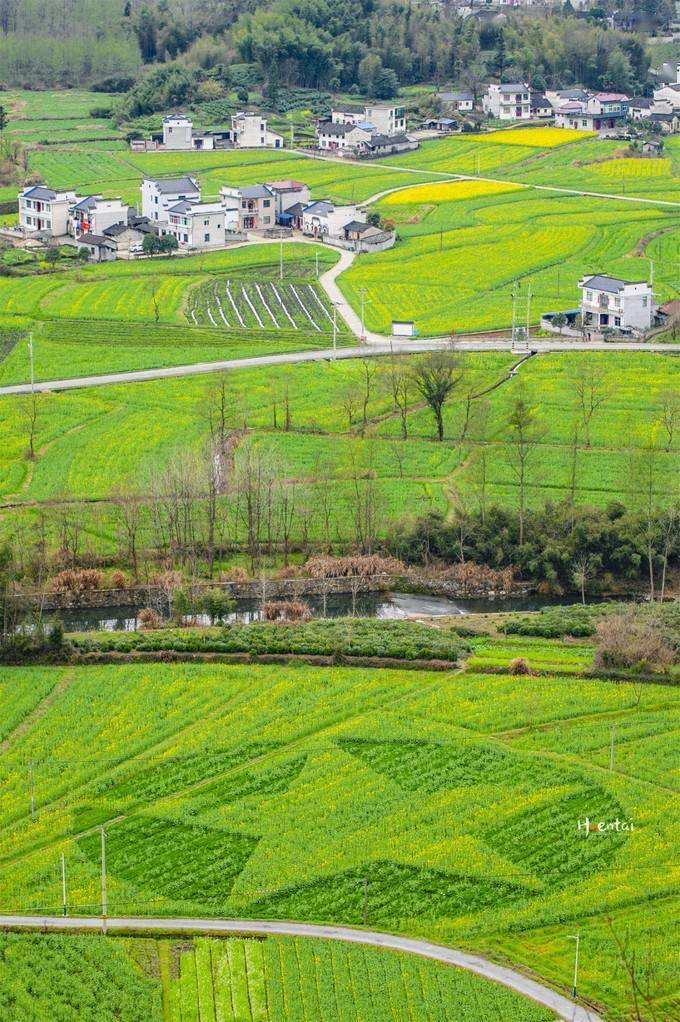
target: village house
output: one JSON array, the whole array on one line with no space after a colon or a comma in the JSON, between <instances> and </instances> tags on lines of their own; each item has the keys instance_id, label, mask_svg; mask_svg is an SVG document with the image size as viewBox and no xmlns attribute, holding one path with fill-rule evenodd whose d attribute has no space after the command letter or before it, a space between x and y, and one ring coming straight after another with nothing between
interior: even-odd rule
<instances>
[{"instance_id":1,"label":"village house","mask_svg":"<svg viewBox=\"0 0 680 1022\"><path fill-rule=\"evenodd\" d=\"M276 195L266 184L258 184L241 188L226 186L219 191L222 205L228 214L229 229L241 232L266 229L275 225L276 221Z\"/></svg>"},{"instance_id":2,"label":"village house","mask_svg":"<svg viewBox=\"0 0 680 1022\"><path fill-rule=\"evenodd\" d=\"M309 203L311 196L309 187L305 183L294 180L278 180L274 181L266 182L266 186L274 196L275 202L275 212L277 216L296 203L301 203L305 205Z\"/></svg>"},{"instance_id":3,"label":"village house","mask_svg":"<svg viewBox=\"0 0 680 1022\"><path fill-rule=\"evenodd\" d=\"M84 248L88 251L90 260L94 262L114 261L117 257L117 246L115 240L109 237L102 235L96 235L89 232L81 233L77 240L79 248Z\"/></svg>"},{"instance_id":4,"label":"village house","mask_svg":"<svg viewBox=\"0 0 680 1022\"><path fill-rule=\"evenodd\" d=\"M231 117L231 140L234 146L240 148L259 148L264 147L283 148L283 137L279 134L270 130L267 125L267 119L254 112L239 112Z\"/></svg>"},{"instance_id":5,"label":"village house","mask_svg":"<svg viewBox=\"0 0 680 1022\"><path fill-rule=\"evenodd\" d=\"M404 106L380 105L367 105L364 110L364 121L371 124L375 132L387 136L400 134L406 132L406 114Z\"/></svg>"},{"instance_id":6,"label":"village house","mask_svg":"<svg viewBox=\"0 0 680 1022\"><path fill-rule=\"evenodd\" d=\"M127 224L130 208L118 198L105 199L100 195L91 195L80 199L72 206L71 213L70 233L77 239L83 234L87 233L97 236L105 235L106 229L116 224Z\"/></svg>"},{"instance_id":7,"label":"village house","mask_svg":"<svg viewBox=\"0 0 680 1022\"><path fill-rule=\"evenodd\" d=\"M461 122L451 118L444 117L426 119L421 126L426 130L435 131L446 134L462 130Z\"/></svg>"},{"instance_id":8,"label":"village house","mask_svg":"<svg viewBox=\"0 0 680 1022\"><path fill-rule=\"evenodd\" d=\"M443 109L448 112L470 112L474 109L475 99L473 92L469 91L448 91L437 93L437 98L440 102Z\"/></svg>"},{"instance_id":9,"label":"village house","mask_svg":"<svg viewBox=\"0 0 680 1022\"><path fill-rule=\"evenodd\" d=\"M353 221L358 221L356 205L336 205L326 200L318 200L307 206L302 215L302 229L304 234L321 239L326 237L339 238L343 236L344 227Z\"/></svg>"},{"instance_id":10,"label":"village house","mask_svg":"<svg viewBox=\"0 0 680 1022\"><path fill-rule=\"evenodd\" d=\"M317 130L318 148L327 151L339 151L359 149L367 143L375 132L374 127L366 122L360 124L348 123L335 123L331 121L321 121L318 126Z\"/></svg>"},{"instance_id":11,"label":"village house","mask_svg":"<svg viewBox=\"0 0 680 1022\"><path fill-rule=\"evenodd\" d=\"M190 118L182 114L174 114L163 117L163 146L170 150L189 150L194 149L193 123Z\"/></svg>"},{"instance_id":12,"label":"village house","mask_svg":"<svg viewBox=\"0 0 680 1022\"><path fill-rule=\"evenodd\" d=\"M145 178L141 186L142 202L142 215L155 222L167 222L169 208L183 201L200 202L201 195L199 186L195 179L187 176L176 178Z\"/></svg>"},{"instance_id":13,"label":"village house","mask_svg":"<svg viewBox=\"0 0 680 1022\"><path fill-rule=\"evenodd\" d=\"M654 315L653 288L646 282L631 282L601 274L585 276L579 283L579 287L582 291L581 314L584 328L621 330L626 331L643 332L651 328Z\"/></svg>"},{"instance_id":14,"label":"village house","mask_svg":"<svg viewBox=\"0 0 680 1022\"><path fill-rule=\"evenodd\" d=\"M44 185L34 185L23 189L18 195L19 205L19 228L28 233L42 232L53 237L62 237L69 234L71 219L71 208L78 199L75 191L68 190L56 191Z\"/></svg>"},{"instance_id":15,"label":"village house","mask_svg":"<svg viewBox=\"0 0 680 1022\"><path fill-rule=\"evenodd\" d=\"M132 215L127 222L115 224L104 231L103 235L106 239L115 243L117 259L130 259L142 253L144 239L147 234L157 234L160 229L147 218Z\"/></svg>"},{"instance_id":16,"label":"village house","mask_svg":"<svg viewBox=\"0 0 680 1022\"><path fill-rule=\"evenodd\" d=\"M372 252L381 251L393 247L396 239L395 231L386 231L362 221L353 220L343 226L342 236L348 247L357 252Z\"/></svg>"},{"instance_id":17,"label":"village house","mask_svg":"<svg viewBox=\"0 0 680 1022\"><path fill-rule=\"evenodd\" d=\"M531 89L526 83L510 83L506 84L490 84L482 103L484 112L497 120L508 121L529 120L531 116Z\"/></svg>"},{"instance_id":18,"label":"village house","mask_svg":"<svg viewBox=\"0 0 680 1022\"><path fill-rule=\"evenodd\" d=\"M557 108L555 116L556 127L605 133L622 129L629 113L629 99L626 95L617 93L598 93L590 96L586 101L570 101Z\"/></svg>"},{"instance_id":19,"label":"village house","mask_svg":"<svg viewBox=\"0 0 680 1022\"><path fill-rule=\"evenodd\" d=\"M530 100L531 114L532 118L541 119L549 119L553 117L554 111L551 103L544 94L532 91L530 94Z\"/></svg>"},{"instance_id":20,"label":"village house","mask_svg":"<svg viewBox=\"0 0 680 1022\"><path fill-rule=\"evenodd\" d=\"M659 88L655 89L653 94L655 103L663 103L667 105L671 111L680 110L680 62L676 70L676 78L675 82L671 82L660 86Z\"/></svg>"},{"instance_id":21,"label":"village house","mask_svg":"<svg viewBox=\"0 0 680 1022\"><path fill-rule=\"evenodd\" d=\"M225 208L221 202L204 203L200 202L191 202L184 200L169 208L167 225L164 225L164 233L175 235L180 248L201 250L224 247L225 243Z\"/></svg>"},{"instance_id":22,"label":"village house","mask_svg":"<svg viewBox=\"0 0 680 1022\"><path fill-rule=\"evenodd\" d=\"M418 141L404 134L388 135L374 134L363 146L361 150L372 156L384 156L417 149L419 145Z\"/></svg>"},{"instance_id":23,"label":"village house","mask_svg":"<svg viewBox=\"0 0 680 1022\"><path fill-rule=\"evenodd\" d=\"M364 106L354 105L340 105L333 106L330 116L330 122L336 124L358 124L366 119Z\"/></svg>"}]
</instances>

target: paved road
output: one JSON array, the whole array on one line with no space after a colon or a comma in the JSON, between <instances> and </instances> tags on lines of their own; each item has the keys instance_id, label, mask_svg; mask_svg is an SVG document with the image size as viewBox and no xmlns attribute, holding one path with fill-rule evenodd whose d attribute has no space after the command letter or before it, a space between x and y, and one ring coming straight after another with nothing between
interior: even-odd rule
<instances>
[{"instance_id":1,"label":"paved road","mask_svg":"<svg viewBox=\"0 0 680 1022\"><path fill-rule=\"evenodd\" d=\"M375 931L338 926L326 926L307 923L234 919L152 918L127 917L110 917L107 921L108 931L136 931L169 930L187 933L240 933L271 934L340 940L410 953L462 968L499 983L551 1009L566 1022L603 1022L602 1017L525 975L472 954L422 940ZM0 928L56 931L73 928L102 931L102 919L95 917L79 917L0 915Z\"/></svg>"},{"instance_id":2,"label":"paved road","mask_svg":"<svg viewBox=\"0 0 680 1022\"><path fill-rule=\"evenodd\" d=\"M447 338L433 338L428 340L386 343L383 337L380 342L359 347L329 348L225 360L56 380L35 382L34 389L40 393L191 376L229 370L275 365L381 356L411 354L451 348L451 341ZM538 353L581 351L629 351L680 355L680 344L654 344L581 342L531 340L531 350ZM511 340L487 340L456 340L454 347L458 352L513 351ZM31 393L31 385L25 383L0 387L0 397Z\"/></svg>"}]
</instances>

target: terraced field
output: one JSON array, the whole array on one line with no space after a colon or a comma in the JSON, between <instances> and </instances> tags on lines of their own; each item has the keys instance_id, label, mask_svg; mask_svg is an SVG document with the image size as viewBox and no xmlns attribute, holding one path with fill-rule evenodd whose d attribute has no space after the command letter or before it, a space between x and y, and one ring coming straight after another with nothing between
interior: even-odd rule
<instances>
[{"instance_id":1,"label":"terraced field","mask_svg":"<svg viewBox=\"0 0 680 1022\"><path fill-rule=\"evenodd\" d=\"M326 333L333 330L333 317L330 304L323 290L317 285L300 283L296 285L263 280L260 284L220 279L191 292L185 315L193 324L232 329L261 329Z\"/></svg>"},{"instance_id":2,"label":"terraced field","mask_svg":"<svg viewBox=\"0 0 680 1022\"><path fill-rule=\"evenodd\" d=\"M0 711L5 742L0 803L0 898L5 906L52 912L60 911L59 856L66 855L70 910L96 912L99 904L99 834L90 828L106 825L109 913L225 915L361 923L487 951L499 950L557 984L569 984L573 950L568 934L582 932L582 993L608 1004L614 1018L622 1018L631 1000L615 945L622 933L654 949L654 1004L675 993L672 917L677 904L673 835L677 820L670 795L677 785L671 754L679 709L677 689L552 677L518 678L473 667L455 674L345 668L155 665L6 669ZM366 997L364 954L297 942L198 942L177 957L170 971L169 1001L195 1017L200 998L230 1000L237 1018L279 1000L282 988L314 998L313 957L321 1000L292 1018L334 1018L336 992L323 975L352 973L354 997ZM456 972L433 978L431 967L383 955L387 988L398 1001L419 987L469 1001L472 1022L476 994ZM585 818L632 821L634 829L586 836L577 824ZM31 712L57 684L61 690L24 731L16 732L18 718ZM27 768L32 762L37 815L29 817ZM615 770L607 769L612 723L618 724ZM490 1018L525 1018L499 1000Z\"/></svg>"}]
</instances>

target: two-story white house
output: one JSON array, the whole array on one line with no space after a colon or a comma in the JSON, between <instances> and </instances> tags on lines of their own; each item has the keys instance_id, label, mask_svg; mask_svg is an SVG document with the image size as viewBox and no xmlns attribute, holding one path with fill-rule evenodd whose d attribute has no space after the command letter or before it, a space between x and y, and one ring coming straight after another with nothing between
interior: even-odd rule
<instances>
[{"instance_id":1,"label":"two-story white house","mask_svg":"<svg viewBox=\"0 0 680 1022\"><path fill-rule=\"evenodd\" d=\"M642 332L651 329L654 315L653 288L646 282L631 282L601 274L585 276L579 283L582 293L581 311L583 327L598 329L629 330Z\"/></svg>"},{"instance_id":2,"label":"two-story white house","mask_svg":"<svg viewBox=\"0 0 680 1022\"><path fill-rule=\"evenodd\" d=\"M204 203L200 202L194 203L184 200L169 208L167 225L164 225L164 233L174 235L177 239L180 248L201 250L225 247L225 209L221 202Z\"/></svg>"},{"instance_id":3,"label":"two-story white house","mask_svg":"<svg viewBox=\"0 0 680 1022\"><path fill-rule=\"evenodd\" d=\"M484 112L495 119L503 121L515 121L528 120L532 117L531 104L531 91L529 85L525 83L490 84L482 102Z\"/></svg>"},{"instance_id":4,"label":"two-story white house","mask_svg":"<svg viewBox=\"0 0 680 1022\"><path fill-rule=\"evenodd\" d=\"M121 197L105 199L100 195L90 195L78 200L71 208L71 216L70 233L76 238L85 233L96 235L103 235L108 228L120 223L127 223L129 214L129 207L121 201Z\"/></svg>"},{"instance_id":5,"label":"two-story white house","mask_svg":"<svg viewBox=\"0 0 680 1022\"><path fill-rule=\"evenodd\" d=\"M230 219L235 225L232 229L244 232L251 230L262 230L274 226L276 222L277 206L277 199L273 190L263 183L242 188L226 186L220 190L220 195L222 206L230 214Z\"/></svg>"},{"instance_id":6,"label":"two-story white house","mask_svg":"<svg viewBox=\"0 0 680 1022\"><path fill-rule=\"evenodd\" d=\"M676 81L665 84L654 90L654 101L658 104L664 104L671 108L669 112L680 110L680 63L678 63L676 69Z\"/></svg>"},{"instance_id":7,"label":"two-story white house","mask_svg":"<svg viewBox=\"0 0 680 1022\"><path fill-rule=\"evenodd\" d=\"M364 106L352 104L340 104L333 106L331 111L330 118L331 123L338 124L357 124L365 120L365 110Z\"/></svg>"},{"instance_id":8,"label":"two-story white house","mask_svg":"<svg viewBox=\"0 0 680 1022\"><path fill-rule=\"evenodd\" d=\"M386 135L400 134L406 132L406 112L404 106L378 104L376 105L365 105L363 121L369 123L373 126L376 133Z\"/></svg>"},{"instance_id":9,"label":"two-story white house","mask_svg":"<svg viewBox=\"0 0 680 1022\"><path fill-rule=\"evenodd\" d=\"M194 148L193 123L189 117L178 113L163 117L163 146L170 150L190 150Z\"/></svg>"},{"instance_id":10,"label":"two-story white house","mask_svg":"<svg viewBox=\"0 0 680 1022\"><path fill-rule=\"evenodd\" d=\"M319 200L307 206L302 213L302 229L304 234L320 238L327 236L334 238L342 237L344 227L352 222L360 219L356 205L337 205L325 200Z\"/></svg>"},{"instance_id":11,"label":"two-story white house","mask_svg":"<svg viewBox=\"0 0 680 1022\"><path fill-rule=\"evenodd\" d=\"M297 203L302 203L306 206L310 201L311 196L309 187L303 182L292 180L278 180L266 182L266 186L274 196L275 202L275 211L277 215L281 213Z\"/></svg>"},{"instance_id":12,"label":"two-story white house","mask_svg":"<svg viewBox=\"0 0 680 1022\"><path fill-rule=\"evenodd\" d=\"M283 136L269 129L267 123L267 119L254 112L239 112L231 117L231 138L233 145L239 148L259 148L264 147L283 148Z\"/></svg>"},{"instance_id":13,"label":"two-story white house","mask_svg":"<svg viewBox=\"0 0 680 1022\"><path fill-rule=\"evenodd\" d=\"M76 192L71 190L57 191L44 185L34 185L23 189L18 195L19 205L19 227L28 233L41 232L54 237L63 237L70 233L71 215L71 208L77 200Z\"/></svg>"},{"instance_id":14,"label":"two-story white house","mask_svg":"<svg viewBox=\"0 0 680 1022\"><path fill-rule=\"evenodd\" d=\"M160 222L167 222L168 209L182 201L200 202L201 196L199 185L196 180L188 176L176 178L145 178L141 186L142 204L142 215L151 221Z\"/></svg>"},{"instance_id":15,"label":"two-story white house","mask_svg":"<svg viewBox=\"0 0 680 1022\"><path fill-rule=\"evenodd\" d=\"M555 123L557 127L606 133L620 129L628 117L630 100L626 95L615 93L598 93L589 96L585 101L573 100L558 107L555 113Z\"/></svg>"}]
</instances>

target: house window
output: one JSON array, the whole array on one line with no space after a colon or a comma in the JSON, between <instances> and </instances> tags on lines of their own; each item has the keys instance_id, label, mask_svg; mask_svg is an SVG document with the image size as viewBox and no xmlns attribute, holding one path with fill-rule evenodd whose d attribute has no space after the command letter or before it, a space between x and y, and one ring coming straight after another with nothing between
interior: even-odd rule
<instances>
[{"instance_id":1,"label":"house window","mask_svg":"<svg viewBox=\"0 0 680 1022\"><path fill-rule=\"evenodd\" d=\"M208 243L209 241L210 243L210 233L205 233L204 236L204 242Z\"/></svg>"},{"instance_id":2,"label":"house window","mask_svg":"<svg viewBox=\"0 0 680 1022\"><path fill-rule=\"evenodd\" d=\"M265 208L269 208L271 204L271 200L267 199L266 198L263 202L263 207Z\"/></svg>"},{"instance_id":3,"label":"house window","mask_svg":"<svg viewBox=\"0 0 680 1022\"><path fill-rule=\"evenodd\" d=\"M204 222L204 226L209 226L209 219L205 219Z\"/></svg>"},{"instance_id":4,"label":"house window","mask_svg":"<svg viewBox=\"0 0 680 1022\"><path fill-rule=\"evenodd\" d=\"M158 204L158 196L155 196L154 198L154 202L157 206Z\"/></svg>"},{"instance_id":5,"label":"house window","mask_svg":"<svg viewBox=\"0 0 680 1022\"><path fill-rule=\"evenodd\" d=\"M620 316L616 316L614 320L615 325L616 327L620 327L622 322Z\"/></svg>"},{"instance_id":6,"label":"house window","mask_svg":"<svg viewBox=\"0 0 680 1022\"><path fill-rule=\"evenodd\" d=\"M183 236L184 242L187 243L189 242L189 235L185 233Z\"/></svg>"},{"instance_id":7,"label":"house window","mask_svg":"<svg viewBox=\"0 0 680 1022\"><path fill-rule=\"evenodd\" d=\"M642 303L643 308L646 308L648 305L648 300L647 296L643 296Z\"/></svg>"},{"instance_id":8,"label":"house window","mask_svg":"<svg viewBox=\"0 0 680 1022\"><path fill-rule=\"evenodd\" d=\"M590 302L591 302L593 298L593 294L592 291L587 291L586 294L586 300Z\"/></svg>"}]
</instances>

